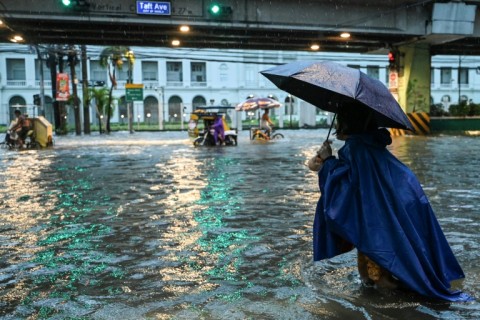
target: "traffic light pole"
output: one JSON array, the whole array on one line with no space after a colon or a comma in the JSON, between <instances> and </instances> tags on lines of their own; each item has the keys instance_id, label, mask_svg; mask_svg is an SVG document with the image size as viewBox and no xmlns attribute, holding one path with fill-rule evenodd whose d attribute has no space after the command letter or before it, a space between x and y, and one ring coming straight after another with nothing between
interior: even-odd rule
<instances>
[{"instance_id":1,"label":"traffic light pole","mask_svg":"<svg viewBox=\"0 0 480 320\"><path fill-rule=\"evenodd\" d=\"M40 103L39 108L37 114L43 116L45 116L45 112L44 108L45 104L44 81L44 61L38 45L34 45L35 49L36 50L39 63L40 71Z\"/></svg>"}]
</instances>

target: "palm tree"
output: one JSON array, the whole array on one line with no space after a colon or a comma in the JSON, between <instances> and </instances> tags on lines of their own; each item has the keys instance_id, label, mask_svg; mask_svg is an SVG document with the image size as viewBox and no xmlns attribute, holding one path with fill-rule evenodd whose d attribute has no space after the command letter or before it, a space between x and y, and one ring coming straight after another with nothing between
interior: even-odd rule
<instances>
[{"instance_id":1,"label":"palm tree","mask_svg":"<svg viewBox=\"0 0 480 320\"><path fill-rule=\"evenodd\" d=\"M128 47L118 46L104 48L100 54L100 65L107 68L111 84L109 91L108 100L108 105L112 105L112 97L113 89L116 88L116 69L122 70L123 64L123 58L126 58L129 63L129 66L133 65L133 55ZM109 108L106 115L107 116L106 125L106 132L109 133L110 131L110 127L111 109Z\"/></svg>"},{"instance_id":2,"label":"palm tree","mask_svg":"<svg viewBox=\"0 0 480 320\"><path fill-rule=\"evenodd\" d=\"M90 88L88 91L88 103L89 105L93 100L95 109L99 124L99 131L101 135L102 131L102 127L103 115L106 113L111 113L112 109L113 109L112 104L110 101L111 97L110 98L110 93L108 88L103 87L101 88Z\"/></svg>"}]
</instances>

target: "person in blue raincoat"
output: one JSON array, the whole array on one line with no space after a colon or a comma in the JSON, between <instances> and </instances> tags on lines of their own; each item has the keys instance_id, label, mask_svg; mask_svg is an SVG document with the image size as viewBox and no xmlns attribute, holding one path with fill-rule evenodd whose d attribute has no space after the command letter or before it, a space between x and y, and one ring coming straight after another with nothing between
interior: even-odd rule
<instances>
[{"instance_id":1,"label":"person in blue raincoat","mask_svg":"<svg viewBox=\"0 0 480 320\"><path fill-rule=\"evenodd\" d=\"M308 163L310 169L318 172L321 196L318 202L314 219L313 240L314 261L326 259L350 251L355 247L358 252L358 271L363 282L392 289L399 287L412 290L424 296L451 301L469 301L471 297L463 292L450 290L450 282L454 280L464 278L464 274L451 249L443 233L430 204L418 180L411 170L390 153L386 148L392 141L388 130L376 126L373 113L368 108L357 105L342 105L337 115L336 137L340 140L344 140L345 144L338 152L338 158L334 157L329 143L325 142L317 153Z\"/></svg>"}]
</instances>

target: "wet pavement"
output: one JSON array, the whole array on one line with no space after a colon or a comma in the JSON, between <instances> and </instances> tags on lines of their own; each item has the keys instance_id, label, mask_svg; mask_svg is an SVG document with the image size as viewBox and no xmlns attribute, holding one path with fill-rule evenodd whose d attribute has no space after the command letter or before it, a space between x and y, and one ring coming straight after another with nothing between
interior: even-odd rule
<instances>
[{"instance_id":1,"label":"wet pavement","mask_svg":"<svg viewBox=\"0 0 480 320\"><path fill-rule=\"evenodd\" d=\"M316 202L319 196L316 176L304 165L326 136L327 130L280 130L286 139L269 143L250 143L247 131L241 132L238 147L193 147L185 132L115 133L108 136L56 137L54 149L34 151L0 151L0 319L404 319L480 319L480 156L480 138L457 136L397 137L390 149L417 174L434 208L440 223L466 275L466 279L453 285L475 296L477 301L469 303L449 303L429 300L407 292L381 292L361 286L356 267L356 253L352 252L328 261L312 263L311 232ZM334 148L341 148L341 142L335 140Z\"/></svg>"}]
</instances>

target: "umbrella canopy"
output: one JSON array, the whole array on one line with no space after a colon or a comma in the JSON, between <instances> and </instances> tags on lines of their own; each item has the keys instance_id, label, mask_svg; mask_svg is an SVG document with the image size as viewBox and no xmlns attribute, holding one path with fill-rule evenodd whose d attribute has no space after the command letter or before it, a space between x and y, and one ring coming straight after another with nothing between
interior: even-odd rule
<instances>
[{"instance_id":1,"label":"umbrella canopy","mask_svg":"<svg viewBox=\"0 0 480 320\"><path fill-rule=\"evenodd\" d=\"M273 99L269 98L250 98L241 103L238 104L235 109L237 111L251 111L259 109L266 109L277 108L281 106L281 104L277 101Z\"/></svg>"},{"instance_id":2,"label":"umbrella canopy","mask_svg":"<svg viewBox=\"0 0 480 320\"><path fill-rule=\"evenodd\" d=\"M281 89L324 110L337 113L342 104L348 104L359 103L375 111L375 119L378 126L384 127L405 129L414 131L413 126L398 103L383 83L376 79L370 77L359 70L328 61L323 62L313 61L298 61L262 71L261 73Z\"/></svg>"}]
</instances>

